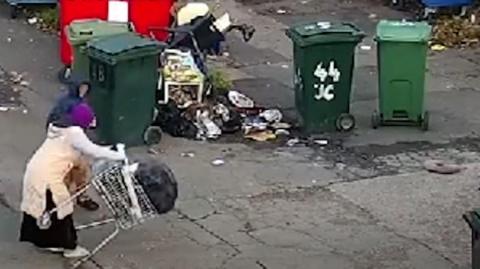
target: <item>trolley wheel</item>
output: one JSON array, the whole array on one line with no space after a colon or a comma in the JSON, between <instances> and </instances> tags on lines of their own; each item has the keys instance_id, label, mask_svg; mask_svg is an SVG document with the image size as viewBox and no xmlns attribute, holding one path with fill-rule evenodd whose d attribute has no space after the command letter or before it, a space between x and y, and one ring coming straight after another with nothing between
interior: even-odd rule
<instances>
[{"instance_id":1,"label":"trolley wheel","mask_svg":"<svg viewBox=\"0 0 480 269\"><path fill-rule=\"evenodd\" d=\"M371 120L371 125L373 129L377 129L381 124L381 117L377 111L376 110L372 113Z\"/></svg>"},{"instance_id":2,"label":"trolley wheel","mask_svg":"<svg viewBox=\"0 0 480 269\"><path fill-rule=\"evenodd\" d=\"M426 110L423 114L421 121L421 129L424 131L428 131L429 129L429 112L427 111Z\"/></svg>"},{"instance_id":3,"label":"trolley wheel","mask_svg":"<svg viewBox=\"0 0 480 269\"><path fill-rule=\"evenodd\" d=\"M18 6L16 5L10 5L10 18L12 19L16 19L18 16Z\"/></svg>"},{"instance_id":4,"label":"trolley wheel","mask_svg":"<svg viewBox=\"0 0 480 269\"><path fill-rule=\"evenodd\" d=\"M337 130L343 132L347 132L353 130L355 126L355 118L350 114L344 113L339 116L336 121L336 126Z\"/></svg>"},{"instance_id":5,"label":"trolley wheel","mask_svg":"<svg viewBox=\"0 0 480 269\"><path fill-rule=\"evenodd\" d=\"M66 84L70 81L72 74L72 70L70 66L65 66L60 70L59 70L57 75L58 79L62 84Z\"/></svg>"},{"instance_id":6,"label":"trolley wheel","mask_svg":"<svg viewBox=\"0 0 480 269\"><path fill-rule=\"evenodd\" d=\"M160 127L156 126L151 126L147 128L144 134L144 141L146 145L154 145L160 143L160 142L162 138L162 131Z\"/></svg>"}]
</instances>

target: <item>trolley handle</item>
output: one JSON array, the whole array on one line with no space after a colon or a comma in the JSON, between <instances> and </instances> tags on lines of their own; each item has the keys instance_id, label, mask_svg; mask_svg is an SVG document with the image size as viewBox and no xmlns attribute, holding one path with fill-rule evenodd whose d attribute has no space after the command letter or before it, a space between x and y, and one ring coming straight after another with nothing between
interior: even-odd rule
<instances>
[{"instance_id":1,"label":"trolley handle","mask_svg":"<svg viewBox=\"0 0 480 269\"><path fill-rule=\"evenodd\" d=\"M120 143L118 144L116 144L116 150L120 153L125 156L125 159L123 161L126 166L128 166L129 162L127 156L126 157L125 145Z\"/></svg>"},{"instance_id":2,"label":"trolley handle","mask_svg":"<svg viewBox=\"0 0 480 269\"><path fill-rule=\"evenodd\" d=\"M125 157L124 162L124 164L122 168L122 172L123 176L131 202L131 214L135 215L138 219L142 218L142 215L141 208L138 201L138 197L135 191L135 190L132 179L132 175L129 168L129 161L126 154L125 149L125 145L123 144L117 144L116 147L118 152L122 153Z\"/></svg>"}]
</instances>

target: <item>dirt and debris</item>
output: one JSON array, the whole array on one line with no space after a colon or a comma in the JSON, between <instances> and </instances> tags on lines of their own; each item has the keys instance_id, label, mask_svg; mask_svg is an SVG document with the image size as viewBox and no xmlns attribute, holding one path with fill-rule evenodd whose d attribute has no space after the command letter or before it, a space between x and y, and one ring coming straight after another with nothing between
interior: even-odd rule
<instances>
[{"instance_id":1,"label":"dirt and debris","mask_svg":"<svg viewBox=\"0 0 480 269\"><path fill-rule=\"evenodd\" d=\"M219 158L214 160L210 163L214 166L221 166L225 164L225 160Z\"/></svg>"},{"instance_id":2,"label":"dirt and debris","mask_svg":"<svg viewBox=\"0 0 480 269\"><path fill-rule=\"evenodd\" d=\"M59 30L59 20L58 11L55 6L40 6L36 7L29 7L22 10L24 14L27 19L27 23L46 33L57 33Z\"/></svg>"},{"instance_id":3,"label":"dirt and debris","mask_svg":"<svg viewBox=\"0 0 480 269\"><path fill-rule=\"evenodd\" d=\"M0 112L5 112L11 110L16 110L22 106L21 95L21 88L24 84L23 75L16 72L7 73L0 70Z\"/></svg>"},{"instance_id":4,"label":"dirt and debris","mask_svg":"<svg viewBox=\"0 0 480 269\"><path fill-rule=\"evenodd\" d=\"M476 20L472 20L471 18L461 18L449 16L445 16L438 19L435 24L433 30L432 43L435 47L435 45L441 45L450 48L458 48L475 47L480 45L480 22ZM478 9L476 14L480 15L480 9Z\"/></svg>"},{"instance_id":5,"label":"dirt and debris","mask_svg":"<svg viewBox=\"0 0 480 269\"><path fill-rule=\"evenodd\" d=\"M448 163L444 161L438 160L427 160L429 161L425 161L424 166L426 170L432 173L443 174L447 175L451 174L455 174L460 172L465 169L463 166L451 163Z\"/></svg>"}]
</instances>

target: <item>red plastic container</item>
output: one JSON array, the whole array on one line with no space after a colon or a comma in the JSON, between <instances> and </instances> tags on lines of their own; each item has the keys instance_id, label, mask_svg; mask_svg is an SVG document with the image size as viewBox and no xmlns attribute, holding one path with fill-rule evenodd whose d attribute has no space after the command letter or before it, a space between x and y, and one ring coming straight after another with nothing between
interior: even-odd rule
<instances>
[{"instance_id":1,"label":"red plastic container","mask_svg":"<svg viewBox=\"0 0 480 269\"><path fill-rule=\"evenodd\" d=\"M134 24L135 31L143 35L150 35L150 28L161 27L170 27L171 19L170 10L175 1L176 0L129 0L129 14L130 22ZM168 33L161 31L154 31L153 34L157 40L164 41L168 35Z\"/></svg>"},{"instance_id":2,"label":"red plastic container","mask_svg":"<svg viewBox=\"0 0 480 269\"><path fill-rule=\"evenodd\" d=\"M73 60L72 50L70 45L66 34L65 29L73 20L86 19L94 19L94 18L106 20L108 15L108 0L59 0L60 14L60 55L62 63L66 66L70 66Z\"/></svg>"}]
</instances>

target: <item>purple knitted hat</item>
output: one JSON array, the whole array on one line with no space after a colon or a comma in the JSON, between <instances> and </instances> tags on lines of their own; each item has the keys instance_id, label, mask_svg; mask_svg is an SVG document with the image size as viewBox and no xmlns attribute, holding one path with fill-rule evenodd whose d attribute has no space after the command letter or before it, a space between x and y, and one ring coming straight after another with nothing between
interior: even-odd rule
<instances>
[{"instance_id":1,"label":"purple knitted hat","mask_svg":"<svg viewBox=\"0 0 480 269\"><path fill-rule=\"evenodd\" d=\"M80 103L73 108L71 112L71 117L72 123L76 126L78 126L85 129L88 128L93 121L95 117L93 110L88 104L84 103Z\"/></svg>"}]
</instances>

